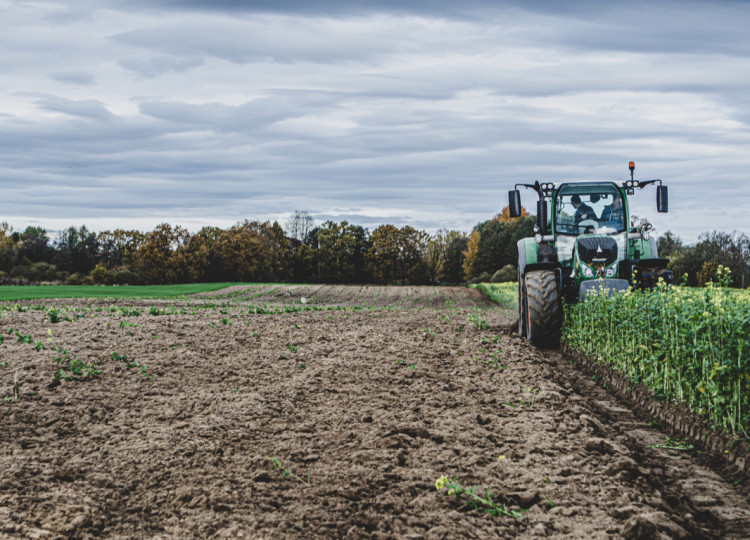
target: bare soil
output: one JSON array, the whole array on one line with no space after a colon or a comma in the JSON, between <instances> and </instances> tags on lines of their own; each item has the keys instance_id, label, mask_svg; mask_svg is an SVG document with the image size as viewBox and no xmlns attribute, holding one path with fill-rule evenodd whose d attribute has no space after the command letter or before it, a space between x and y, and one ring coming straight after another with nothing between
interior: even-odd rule
<instances>
[{"instance_id":1,"label":"bare soil","mask_svg":"<svg viewBox=\"0 0 750 540\"><path fill-rule=\"evenodd\" d=\"M696 450L664 449L666 435L648 418L638 416L554 351L540 351L514 334L515 315L485 300L478 291L461 288L336 286L254 286L178 301L52 301L7 306L0 320L0 484L0 538L253 538L282 537L453 538L457 537L650 538L748 538L750 505L742 489L721 477ZM501 506L523 511L521 519L490 515L434 486L442 475L491 493ZM98 366L101 372L88 380L54 380L62 351ZM65 320L52 324L46 309L55 306ZM18 336L33 336L28 344Z\"/></svg>"}]
</instances>

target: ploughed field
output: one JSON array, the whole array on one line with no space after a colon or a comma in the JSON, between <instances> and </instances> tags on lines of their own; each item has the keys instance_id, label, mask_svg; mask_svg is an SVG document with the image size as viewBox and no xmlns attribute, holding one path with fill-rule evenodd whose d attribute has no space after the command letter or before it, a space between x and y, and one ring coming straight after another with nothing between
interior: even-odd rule
<instances>
[{"instance_id":1,"label":"ploughed field","mask_svg":"<svg viewBox=\"0 0 750 540\"><path fill-rule=\"evenodd\" d=\"M748 537L750 510L746 492L721 478L687 442L673 440L648 418L639 418L555 352L537 350L514 334L516 315L488 302L479 291L465 288L259 285L177 300L68 300L23 302L0 306L0 527L0 538L96 537L399 537L428 538L485 537L631 538ZM436 481L444 476L450 484L436 490ZM464 491L477 485L476 497Z\"/></svg>"}]
</instances>

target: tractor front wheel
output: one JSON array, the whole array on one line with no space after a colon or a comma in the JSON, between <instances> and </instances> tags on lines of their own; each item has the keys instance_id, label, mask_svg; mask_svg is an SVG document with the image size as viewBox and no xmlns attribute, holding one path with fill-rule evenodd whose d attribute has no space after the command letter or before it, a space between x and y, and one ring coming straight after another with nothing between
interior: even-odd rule
<instances>
[{"instance_id":1,"label":"tractor front wheel","mask_svg":"<svg viewBox=\"0 0 750 540\"><path fill-rule=\"evenodd\" d=\"M557 348L559 344L563 318L563 314L556 272L552 270L529 271L523 278L523 302L526 319L525 323L526 337L539 348Z\"/></svg>"}]
</instances>

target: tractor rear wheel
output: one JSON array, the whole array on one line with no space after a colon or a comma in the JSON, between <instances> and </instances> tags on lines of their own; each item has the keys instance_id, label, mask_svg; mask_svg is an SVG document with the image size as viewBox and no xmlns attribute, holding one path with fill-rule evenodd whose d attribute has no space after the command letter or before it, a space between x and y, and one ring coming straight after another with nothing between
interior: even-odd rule
<instances>
[{"instance_id":1,"label":"tractor rear wheel","mask_svg":"<svg viewBox=\"0 0 750 540\"><path fill-rule=\"evenodd\" d=\"M526 337L539 348L555 348L559 346L563 318L563 314L556 273L552 270L540 270L527 273L524 277L524 309L526 317Z\"/></svg>"},{"instance_id":2,"label":"tractor rear wheel","mask_svg":"<svg viewBox=\"0 0 750 540\"><path fill-rule=\"evenodd\" d=\"M653 289L658 285L660 277L665 284L672 284L673 282L672 272L666 268L662 267L656 267L654 268L649 268L643 271L642 276L642 288L647 289Z\"/></svg>"}]
</instances>

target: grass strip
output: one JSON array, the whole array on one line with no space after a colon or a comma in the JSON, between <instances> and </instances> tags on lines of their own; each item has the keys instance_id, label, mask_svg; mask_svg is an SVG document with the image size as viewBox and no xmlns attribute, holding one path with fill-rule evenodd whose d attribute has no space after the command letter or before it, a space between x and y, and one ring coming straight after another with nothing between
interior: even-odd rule
<instances>
[{"instance_id":1,"label":"grass strip","mask_svg":"<svg viewBox=\"0 0 750 540\"><path fill-rule=\"evenodd\" d=\"M507 309L514 310L518 310L518 286L517 282L507 282L503 283L482 283L474 285L470 285L470 287L479 289L486 297L495 302L500 304Z\"/></svg>"},{"instance_id":2,"label":"grass strip","mask_svg":"<svg viewBox=\"0 0 750 540\"><path fill-rule=\"evenodd\" d=\"M169 298L220 290L235 285L247 285L234 283L203 283L196 284L137 286L71 285L58 285L0 286L0 301L9 301L66 298Z\"/></svg>"}]
</instances>

